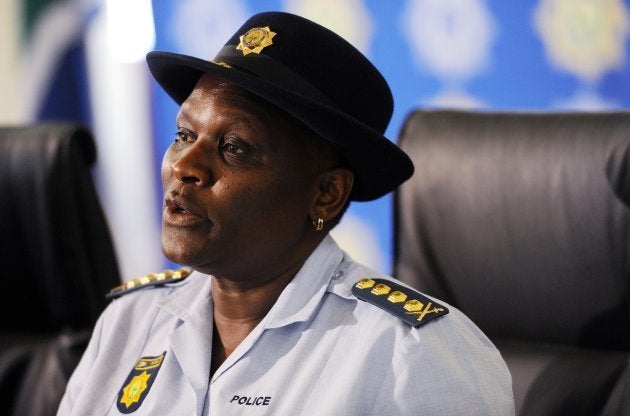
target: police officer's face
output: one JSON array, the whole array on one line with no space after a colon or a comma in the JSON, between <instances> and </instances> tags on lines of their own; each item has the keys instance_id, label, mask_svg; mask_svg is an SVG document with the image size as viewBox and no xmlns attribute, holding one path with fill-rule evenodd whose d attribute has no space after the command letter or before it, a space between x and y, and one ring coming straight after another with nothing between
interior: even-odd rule
<instances>
[{"instance_id":1,"label":"police officer's face","mask_svg":"<svg viewBox=\"0 0 630 416\"><path fill-rule=\"evenodd\" d=\"M257 274L271 278L274 273L281 273L283 268L292 267L311 249L313 231L310 224L309 210L318 192L317 174L322 171L311 155L311 149L299 139L299 129L282 119L280 113L255 100L238 89L221 83L209 76L204 76L181 108L177 118L177 135L165 155L162 167L162 179L165 197L163 216L162 245L164 254L173 261L216 276L245 280Z\"/></svg>"}]
</instances>

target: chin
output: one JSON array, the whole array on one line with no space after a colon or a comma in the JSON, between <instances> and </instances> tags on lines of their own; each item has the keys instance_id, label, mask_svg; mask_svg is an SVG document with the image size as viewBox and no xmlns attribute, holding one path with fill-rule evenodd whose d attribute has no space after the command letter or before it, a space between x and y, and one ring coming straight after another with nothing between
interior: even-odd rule
<instances>
[{"instance_id":1,"label":"chin","mask_svg":"<svg viewBox=\"0 0 630 416\"><path fill-rule=\"evenodd\" d=\"M161 249L163 254L166 258L172 262L179 264L183 266L191 266L193 262L191 256L192 258L192 253L190 249L182 243L182 239L170 238L163 233L162 238L161 245Z\"/></svg>"},{"instance_id":2,"label":"chin","mask_svg":"<svg viewBox=\"0 0 630 416\"><path fill-rule=\"evenodd\" d=\"M163 255L170 261L177 264L184 266L190 266L188 260L187 262L188 254L168 249L163 246L162 251Z\"/></svg>"},{"instance_id":3,"label":"chin","mask_svg":"<svg viewBox=\"0 0 630 416\"><path fill-rule=\"evenodd\" d=\"M197 247L192 247L189 245L184 246L181 239L163 239L161 248L163 254L169 261L201 272L205 274L211 274L208 270L206 263L208 262L207 255L207 248Z\"/></svg>"}]
</instances>

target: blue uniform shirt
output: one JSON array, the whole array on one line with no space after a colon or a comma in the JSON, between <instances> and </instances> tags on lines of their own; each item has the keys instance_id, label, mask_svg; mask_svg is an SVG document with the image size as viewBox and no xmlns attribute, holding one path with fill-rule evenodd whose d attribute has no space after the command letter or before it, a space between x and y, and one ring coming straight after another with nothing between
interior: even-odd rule
<instances>
[{"instance_id":1,"label":"blue uniform shirt","mask_svg":"<svg viewBox=\"0 0 630 416\"><path fill-rule=\"evenodd\" d=\"M514 407L510 374L497 349L473 323L455 308L449 307L450 312L415 329L396 316L354 296L351 289L360 278L387 278L349 259L330 237L326 237L286 288L267 315L210 378L210 366L213 330L213 307L211 297L211 278L196 272L180 283L159 288L149 288L125 295L111 303L97 323L90 343L67 388L57 415L117 415L132 411L131 415L310 415L514 415Z\"/></svg>"}]
</instances>

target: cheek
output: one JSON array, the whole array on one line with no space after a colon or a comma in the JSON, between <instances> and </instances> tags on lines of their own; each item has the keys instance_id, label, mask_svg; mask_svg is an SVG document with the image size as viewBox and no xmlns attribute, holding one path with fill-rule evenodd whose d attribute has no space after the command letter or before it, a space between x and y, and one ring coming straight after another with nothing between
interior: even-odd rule
<instances>
[{"instance_id":1,"label":"cheek","mask_svg":"<svg viewBox=\"0 0 630 416\"><path fill-rule=\"evenodd\" d=\"M161 169L161 179L164 189L172 177L172 152L169 150L167 150L162 160Z\"/></svg>"},{"instance_id":2,"label":"cheek","mask_svg":"<svg viewBox=\"0 0 630 416\"><path fill-rule=\"evenodd\" d=\"M230 177L228 181L225 177L216 182L212 188L213 201L224 218L237 223L241 229L246 229L245 224L257 223L283 210L282 202L290 198L284 190L280 188L278 183L270 182L269 178L264 175L258 175L255 179Z\"/></svg>"},{"instance_id":3,"label":"cheek","mask_svg":"<svg viewBox=\"0 0 630 416\"><path fill-rule=\"evenodd\" d=\"M280 177L259 177L259 182L254 186L242 187L241 209L248 212L258 221L272 221L276 224L285 222L287 226L298 225L307 217L310 207L311 193L308 184L304 181L297 181L297 176L288 172Z\"/></svg>"}]
</instances>

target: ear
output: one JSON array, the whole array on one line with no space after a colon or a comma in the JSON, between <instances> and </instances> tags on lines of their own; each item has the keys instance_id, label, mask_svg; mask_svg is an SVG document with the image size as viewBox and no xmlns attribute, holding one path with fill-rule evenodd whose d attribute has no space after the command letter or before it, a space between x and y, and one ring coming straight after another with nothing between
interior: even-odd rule
<instances>
[{"instance_id":1,"label":"ear","mask_svg":"<svg viewBox=\"0 0 630 416\"><path fill-rule=\"evenodd\" d=\"M321 174L319 193L311 209L310 215L312 220L316 220L320 218L327 222L334 218L342 212L349 198L354 181L354 174L350 169L344 168L335 168Z\"/></svg>"}]
</instances>

